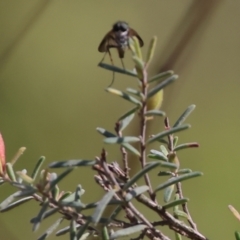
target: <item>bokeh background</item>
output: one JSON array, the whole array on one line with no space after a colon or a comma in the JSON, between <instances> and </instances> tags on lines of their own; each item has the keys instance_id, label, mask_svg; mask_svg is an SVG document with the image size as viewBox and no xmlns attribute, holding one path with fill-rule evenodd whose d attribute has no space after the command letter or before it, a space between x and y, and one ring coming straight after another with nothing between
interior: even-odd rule
<instances>
[{"instance_id":1,"label":"bokeh background","mask_svg":"<svg viewBox=\"0 0 240 240\"><path fill-rule=\"evenodd\" d=\"M192 1L188 0L130 1L87 1L63 0L53 1L45 0L37 1L23 0L17 1L0 1L0 130L5 140L7 160L11 159L20 147L25 146L27 150L16 165L16 171L25 168L31 171L39 157L43 155L47 158L46 164L56 160L71 159L92 159L99 154L103 146L109 152L109 161L117 160L119 153L115 146L107 146L103 144L101 136L94 130L99 126L112 130L117 118L131 107L128 103L105 92L105 88L111 82L112 73L96 67L102 57L97 48L105 33L110 30L113 23L118 20L125 20L139 33L147 46L153 35L159 37L155 56L150 69L150 76L162 70L172 69L181 76L178 81L166 89L162 109L166 111L172 124L190 103L198 106L187 122L192 124L191 129L180 134L180 142L199 141L200 149L185 150L179 153L182 166L204 172L204 176L183 184L184 195L190 198L189 208L200 231L210 239L234 239L233 231L240 229L240 225L228 210L227 205L231 204L240 210L239 178L240 156L239 150L240 118L239 104L240 100L240 33L239 29L240 15L240 1ZM48 226L44 223L36 233L32 233L29 220L36 215L39 209L33 201L12 211L0 214L0 239L36 239ZM82 199L86 202L98 200L104 192L98 187L94 186L93 174L90 169L79 169L60 184L61 188L74 191L77 184L81 183L87 192ZM116 75L115 87L123 90L127 87L136 87L136 81L131 77ZM153 133L163 129L163 119L157 119L151 126L149 131ZM10 187L3 185L0 190L1 201L14 191ZM126 53L125 64L130 70L133 66L130 53ZM127 134L136 133L137 128L136 121L127 130ZM112 51L115 64L121 66L117 54ZM155 187L162 180L152 175ZM143 47L143 55L147 52L148 47ZM152 220L157 220L155 215L150 215ZM58 239L65 239L69 236L65 236Z\"/></svg>"}]
</instances>

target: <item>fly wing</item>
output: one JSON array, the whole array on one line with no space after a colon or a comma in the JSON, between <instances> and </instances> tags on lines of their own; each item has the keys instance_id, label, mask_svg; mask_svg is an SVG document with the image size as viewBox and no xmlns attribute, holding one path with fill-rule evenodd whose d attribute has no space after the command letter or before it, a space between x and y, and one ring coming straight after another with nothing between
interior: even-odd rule
<instances>
[{"instance_id":1,"label":"fly wing","mask_svg":"<svg viewBox=\"0 0 240 240\"><path fill-rule=\"evenodd\" d=\"M111 31L107 33L99 45L98 50L100 52L107 52L109 48L117 48L119 47L116 41L115 42L115 37L113 32Z\"/></svg>"},{"instance_id":2,"label":"fly wing","mask_svg":"<svg viewBox=\"0 0 240 240\"><path fill-rule=\"evenodd\" d=\"M144 43L142 39L139 35L135 30L130 28L129 31L129 36L132 37L134 36L137 37L137 38L139 42L140 47L141 47L145 44Z\"/></svg>"}]
</instances>

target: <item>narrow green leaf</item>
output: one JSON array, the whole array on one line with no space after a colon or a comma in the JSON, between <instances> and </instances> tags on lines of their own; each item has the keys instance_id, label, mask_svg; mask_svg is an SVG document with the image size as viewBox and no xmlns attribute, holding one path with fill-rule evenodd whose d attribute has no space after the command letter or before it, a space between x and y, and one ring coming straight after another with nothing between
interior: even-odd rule
<instances>
[{"instance_id":1,"label":"narrow green leaf","mask_svg":"<svg viewBox=\"0 0 240 240\"><path fill-rule=\"evenodd\" d=\"M151 89L148 93L147 95L147 99L151 98L153 96L168 85L174 82L178 77L178 75L174 75L170 77L160 83L156 86Z\"/></svg>"},{"instance_id":2,"label":"narrow green leaf","mask_svg":"<svg viewBox=\"0 0 240 240\"><path fill-rule=\"evenodd\" d=\"M120 123L120 127L119 131L123 131L130 123L133 119L135 115L134 113L131 114L122 119Z\"/></svg>"},{"instance_id":3,"label":"narrow green leaf","mask_svg":"<svg viewBox=\"0 0 240 240\"><path fill-rule=\"evenodd\" d=\"M34 220L33 227L33 231L36 231L38 229L43 218L44 212L47 210L49 203L47 199L43 204L41 209L39 213L35 219Z\"/></svg>"},{"instance_id":4,"label":"narrow green leaf","mask_svg":"<svg viewBox=\"0 0 240 240\"><path fill-rule=\"evenodd\" d=\"M124 70L126 69L119 68L113 65L106 64L101 62L101 63L98 64L98 66L107 70L108 70L119 73L135 77L137 77L137 74L135 72L128 70Z\"/></svg>"},{"instance_id":5,"label":"narrow green leaf","mask_svg":"<svg viewBox=\"0 0 240 240\"><path fill-rule=\"evenodd\" d=\"M120 212L122 210L122 206L121 205L117 206L117 207L111 214L109 218L109 221L111 221L111 220L116 218L116 217Z\"/></svg>"},{"instance_id":6,"label":"narrow green leaf","mask_svg":"<svg viewBox=\"0 0 240 240\"><path fill-rule=\"evenodd\" d=\"M42 220L47 218L58 212L59 208L52 208L44 212L42 216ZM35 217L31 219L30 222L31 223L35 223L36 219L36 217Z\"/></svg>"},{"instance_id":7,"label":"narrow green leaf","mask_svg":"<svg viewBox=\"0 0 240 240\"><path fill-rule=\"evenodd\" d=\"M91 233L87 232L83 234L82 234L81 238L78 240L85 240L91 235L89 234Z\"/></svg>"},{"instance_id":8,"label":"narrow green leaf","mask_svg":"<svg viewBox=\"0 0 240 240\"><path fill-rule=\"evenodd\" d=\"M187 219L188 219L188 215L184 212L180 210L175 210L174 213L175 216L180 217Z\"/></svg>"},{"instance_id":9,"label":"narrow green leaf","mask_svg":"<svg viewBox=\"0 0 240 240\"><path fill-rule=\"evenodd\" d=\"M16 182L16 178L13 168L12 164L9 162L7 163L6 164L6 170L9 177L12 181Z\"/></svg>"},{"instance_id":10,"label":"narrow green leaf","mask_svg":"<svg viewBox=\"0 0 240 240\"><path fill-rule=\"evenodd\" d=\"M151 159L152 158L160 160L168 161L167 155L166 157L162 152L155 150L150 150L150 153L152 154L148 155Z\"/></svg>"},{"instance_id":11,"label":"narrow green leaf","mask_svg":"<svg viewBox=\"0 0 240 240\"><path fill-rule=\"evenodd\" d=\"M139 109L138 105L137 107L135 107L122 115L118 120L119 121L121 121L129 116L133 114L134 116L134 113ZM112 134L114 135L108 137L112 137L116 136L117 135ZM109 136L105 136L107 137Z\"/></svg>"},{"instance_id":12,"label":"narrow green leaf","mask_svg":"<svg viewBox=\"0 0 240 240\"><path fill-rule=\"evenodd\" d=\"M82 225L79 229L77 233L77 239L81 238L84 233L88 227L91 222L91 218L89 218L84 225Z\"/></svg>"},{"instance_id":13,"label":"narrow green leaf","mask_svg":"<svg viewBox=\"0 0 240 240\"><path fill-rule=\"evenodd\" d=\"M172 128L168 130L166 130L157 134L152 137L153 138L148 139L146 143L148 144L158 140L164 137L174 133L182 131L191 127L191 125L187 124L179 126L178 127Z\"/></svg>"},{"instance_id":14,"label":"narrow green leaf","mask_svg":"<svg viewBox=\"0 0 240 240\"><path fill-rule=\"evenodd\" d=\"M34 179L33 179L29 176L28 175L23 173L24 172L19 171L15 173L25 182L29 184L32 184L34 181Z\"/></svg>"},{"instance_id":15,"label":"narrow green leaf","mask_svg":"<svg viewBox=\"0 0 240 240\"><path fill-rule=\"evenodd\" d=\"M148 83L151 83L155 81L164 80L164 79L169 77L173 75L175 73L171 70L165 72L163 72L156 75L152 77L148 80Z\"/></svg>"},{"instance_id":16,"label":"narrow green leaf","mask_svg":"<svg viewBox=\"0 0 240 240\"><path fill-rule=\"evenodd\" d=\"M107 227L105 225L102 230L102 239L105 240L109 240L109 236Z\"/></svg>"},{"instance_id":17,"label":"narrow green leaf","mask_svg":"<svg viewBox=\"0 0 240 240\"><path fill-rule=\"evenodd\" d=\"M240 232L236 231L235 232L235 236L236 240L240 240Z\"/></svg>"},{"instance_id":18,"label":"narrow green leaf","mask_svg":"<svg viewBox=\"0 0 240 240\"><path fill-rule=\"evenodd\" d=\"M60 201L61 199L62 202L66 201L67 202L71 202L75 200L75 191L74 193L68 192L67 191L66 195L62 196L59 200Z\"/></svg>"},{"instance_id":19,"label":"narrow green leaf","mask_svg":"<svg viewBox=\"0 0 240 240\"><path fill-rule=\"evenodd\" d=\"M196 105L190 105L183 113L176 122L173 126L173 128L180 126L186 119L191 113L194 109L195 109Z\"/></svg>"},{"instance_id":20,"label":"narrow green leaf","mask_svg":"<svg viewBox=\"0 0 240 240\"><path fill-rule=\"evenodd\" d=\"M5 209L8 205L9 207L9 204L15 200L15 199L19 194L20 193L22 192L20 191L18 191L9 196L4 200L0 203L0 209Z\"/></svg>"},{"instance_id":21,"label":"narrow green leaf","mask_svg":"<svg viewBox=\"0 0 240 240\"><path fill-rule=\"evenodd\" d=\"M63 220L65 218L59 218L52 226L48 228L42 236L37 239L39 240L43 240L50 236L53 232L54 231L56 230Z\"/></svg>"},{"instance_id":22,"label":"narrow green leaf","mask_svg":"<svg viewBox=\"0 0 240 240\"><path fill-rule=\"evenodd\" d=\"M124 148L133 154L137 156L140 156L140 152L138 150L128 143L124 143L122 144L121 144Z\"/></svg>"},{"instance_id":23,"label":"narrow green leaf","mask_svg":"<svg viewBox=\"0 0 240 240\"><path fill-rule=\"evenodd\" d=\"M182 237L179 233L175 232L175 240L182 240Z\"/></svg>"},{"instance_id":24,"label":"narrow green leaf","mask_svg":"<svg viewBox=\"0 0 240 240\"><path fill-rule=\"evenodd\" d=\"M170 201L171 197L175 187L174 183L173 185L171 185L164 189L164 202L166 202L166 203Z\"/></svg>"},{"instance_id":25,"label":"narrow green leaf","mask_svg":"<svg viewBox=\"0 0 240 240\"><path fill-rule=\"evenodd\" d=\"M144 68L144 63L139 57L135 56L132 57L132 58L136 66L136 68L140 69L138 70L143 70Z\"/></svg>"},{"instance_id":26,"label":"narrow green leaf","mask_svg":"<svg viewBox=\"0 0 240 240\"><path fill-rule=\"evenodd\" d=\"M165 188L169 186L178 182L179 182L192 178L196 177L201 176L204 174L200 172L193 172L191 173L182 175L177 177L173 177L168 180L164 183L161 184L153 191L156 192Z\"/></svg>"},{"instance_id":27,"label":"narrow green leaf","mask_svg":"<svg viewBox=\"0 0 240 240\"><path fill-rule=\"evenodd\" d=\"M181 205L189 201L189 199L187 198L183 198L181 199L175 200L168 203L162 206L164 209L168 209L176 206Z\"/></svg>"},{"instance_id":28,"label":"narrow green leaf","mask_svg":"<svg viewBox=\"0 0 240 240\"><path fill-rule=\"evenodd\" d=\"M178 151L183 149L190 148L199 147L199 144L195 142L191 142L193 143L187 143L181 144L175 147L174 150L174 151Z\"/></svg>"},{"instance_id":29,"label":"narrow green leaf","mask_svg":"<svg viewBox=\"0 0 240 240\"><path fill-rule=\"evenodd\" d=\"M65 161L56 161L51 163L48 167L51 168L60 168L73 167L90 166L94 165L97 162L94 160L67 160Z\"/></svg>"},{"instance_id":30,"label":"narrow green leaf","mask_svg":"<svg viewBox=\"0 0 240 240\"><path fill-rule=\"evenodd\" d=\"M125 143L138 142L141 140L137 137L131 136L128 136L124 137L115 137L105 138L104 141L105 143L112 144L116 144L116 143L120 144Z\"/></svg>"},{"instance_id":31,"label":"narrow green leaf","mask_svg":"<svg viewBox=\"0 0 240 240\"><path fill-rule=\"evenodd\" d=\"M23 198L10 204L4 208L1 208L0 212L5 212L10 210L30 200L33 199L33 196L29 196L24 198Z\"/></svg>"},{"instance_id":32,"label":"narrow green leaf","mask_svg":"<svg viewBox=\"0 0 240 240\"><path fill-rule=\"evenodd\" d=\"M154 36L151 41L150 44L149 48L148 49L146 64L148 66L150 63L153 57L155 50L157 41L157 37L155 36Z\"/></svg>"},{"instance_id":33,"label":"narrow green leaf","mask_svg":"<svg viewBox=\"0 0 240 240\"><path fill-rule=\"evenodd\" d=\"M145 113L145 116L165 116L166 115L165 112L161 111L162 110L158 110L154 109L156 110L150 110Z\"/></svg>"},{"instance_id":34,"label":"narrow green leaf","mask_svg":"<svg viewBox=\"0 0 240 240\"><path fill-rule=\"evenodd\" d=\"M158 162L153 162L149 163L142 169L130 179L129 180L125 185L124 184L123 190L126 190L132 185L140 178L144 176L146 173L160 165L160 161L156 161Z\"/></svg>"},{"instance_id":35,"label":"narrow green leaf","mask_svg":"<svg viewBox=\"0 0 240 240\"><path fill-rule=\"evenodd\" d=\"M116 89L111 88L107 88L106 91L110 93L114 94L121 97L126 100L131 102L139 106L143 105L142 104L140 101L128 94L122 91L120 91Z\"/></svg>"},{"instance_id":36,"label":"narrow green leaf","mask_svg":"<svg viewBox=\"0 0 240 240\"><path fill-rule=\"evenodd\" d=\"M55 180L51 181L50 186L48 190L51 191L55 186L56 185L64 178L70 173L72 172L74 168L69 168L67 169L56 178Z\"/></svg>"},{"instance_id":37,"label":"narrow green leaf","mask_svg":"<svg viewBox=\"0 0 240 240\"><path fill-rule=\"evenodd\" d=\"M177 173L179 174L183 174L190 173L193 171L190 169L181 169L180 170L179 169Z\"/></svg>"},{"instance_id":38,"label":"narrow green leaf","mask_svg":"<svg viewBox=\"0 0 240 240\"><path fill-rule=\"evenodd\" d=\"M135 51L134 51L136 55L139 59L142 59L142 54L141 49L139 43L139 41L137 37L133 36L130 41L130 45L131 45L133 44Z\"/></svg>"},{"instance_id":39,"label":"narrow green leaf","mask_svg":"<svg viewBox=\"0 0 240 240\"><path fill-rule=\"evenodd\" d=\"M102 128L99 127L95 129L101 134L106 137L116 137L116 135Z\"/></svg>"},{"instance_id":40,"label":"narrow green leaf","mask_svg":"<svg viewBox=\"0 0 240 240\"><path fill-rule=\"evenodd\" d=\"M91 215L92 222L97 223L98 223L98 222L102 215L106 207L110 201L113 197L115 193L115 190L111 190L105 194L103 198L99 201L97 206L92 216Z\"/></svg>"},{"instance_id":41,"label":"narrow green leaf","mask_svg":"<svg viewBox=\"0 0 240 240\"><path fill-rule=\"evenodd\" d=\"M132 199L145 192L149 190L149 187L145 185L143 186L137 187L133 189L129 192L127 193L125 197L125 201L127 201L127 202L132 200Z\"/></svg>"},{"instance_id":42,"label":"narrow green leaf","mask_svg":"<svg viewBox=\"0 0 240 240\"><path fill-rule=\"evenodd\" d=\"M174 136L173 143L174 148L175 148L178 142L178 136Z\"/></svg>"},{"instance_id":43,"label":"narrow green leaf","mask_svg":"<svg viewBox=\"0 0 240 240\"><path fill-rule=\"evenodd\" d=\"M65 234L69 232L70 230L70 226L66 226L68 227L63 228L58 231L57 231L55 235L58 236L64 235ZM77 224L76 226L77 230L81 225Z\"/></svg>"},{"instance_id":44,"label":"narrow green leaf","mask_svg":"<svg viewBox=\"0 0 240 240\"><path fill-rule=\"evenodd\" d=\"M167 157L169 153L168 151L164 145L160 145L160 149L163 154Z\"/></svg>"},{"instance_id":45,"label":"narrow green leaf","mask_svg":"<svg viewBox=\"0 0 240 240\"><path fill-rule=\"evenodd\" d=\"M159 160L159 164L160 162L159 166L163 168L176 169L178 168L178 165L170 162L167 162Z\"/></svg>"},{"instance_id":46,"label":"narrow green leaf","mask_svg":"<svg viewBox=\"0 0 240 240\"><path fill-rule=\"evenodd\" d=\"M35 180L42 165L45 160L45 157L43 156L41 156L39 160L38 160L36 165L32 173L31 177L34 181Z\"/></svg>"},{"instance_id":47,"label":"narrow green leaf","mask_svg":"<svg viewBox=\"0 0 240 240\"><path fill-rule=\"evenodd\" d=\"M127 236L134 233L139 232L145 229L148 226L141 224L131 227L122 229L115 232L110 235L110 239L116 239L118 238Z\"/></svg>"},{"instance_id":48,"label":"narrow green leaf","mask_svg":"<svg viewBox=\"0 0 240 240\"><path fill-rule=\"evenodd\" d=\"M127 88L126 91L137 96L141 96L142 94L140 91L132 88Z\"/></svg>"},{"instance_id":49,"label":"narrow green leaf","mask_svg":"<svg viewBox=\"0 0 240 240\"><path fill-rule=\"evenodd\" d=\"M70 236L70 240L77 240L80 238L77 238L77 226L76 228L77 224L75 220L76 219L72 219L70 222L70 232L69 230Z\"/></svg>"},{"instance_id":50,"label":"narrow green leaf","mask_svg":"<svg viewBox=\"0 0 240 240\"><path fill-rule=\"evenodd\" d=\"M172 176L172 172L168 171L160 171L158 174L158 176Z\"/></svg>"}]
</instances>

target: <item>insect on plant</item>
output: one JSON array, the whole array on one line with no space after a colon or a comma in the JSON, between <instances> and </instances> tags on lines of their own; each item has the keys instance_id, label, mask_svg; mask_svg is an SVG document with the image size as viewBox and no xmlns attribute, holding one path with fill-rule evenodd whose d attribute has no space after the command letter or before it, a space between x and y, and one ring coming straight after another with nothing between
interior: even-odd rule
<instances>
[{"instance_id":1,"label":"insect on plant","mask_svg":"<svg viewBox=\"0 0 240 240\"><path fill-rule=\"evenodd\" d=\"M139 44L141 48L144 44L143 40L135 30L129 27L128 23L127 23L123 21L117 21L113 26L111 30L105 35L100 44L98 48L99 53L100 52L105 52L104 56L100 63L104 60L106 53L108 53L112 64L113 66L113 60L110 52L110 48L116 48L118 52L119 57L121 60L122 66L124 70L125 68L123 61L124 56L125 52L126 49L129 48L129 41L131 37L135 36L139 40ZM113 73L113 79L111 85L110 83L111 86L114 80L114 71Z\"/></svg>"}]
</instances>

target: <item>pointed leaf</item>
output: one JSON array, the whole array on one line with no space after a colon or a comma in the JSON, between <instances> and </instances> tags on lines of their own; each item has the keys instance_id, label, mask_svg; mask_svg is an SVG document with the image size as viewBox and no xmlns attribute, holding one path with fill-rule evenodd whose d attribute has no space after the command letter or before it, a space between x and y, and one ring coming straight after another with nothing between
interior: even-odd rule
<instances>
[{"instance_id":1,"label":"pointed leaf","mask_svg":"<svg viewBox=\"0 0 240 240\"><path fill-rule=\"evenodd\" d=\"M147 81L150 83L151 83L155 81L163 80L173 75L175 73L171 70L168 71L164 72L163 72L156 75L152 77Z\"/></svg>"},{"instance_id":2,"label":"pointed leaf","mask_svg":"<svg viewBox=\"0 0 240 240\"><path fill-rule=\"evenodd\" d=\"M57 212L58 212L59 208L52 208L44 212L42 216L42 220L47 218L51 216ZM35 222L37 219L37 217L35 217L31 219L30 222L31 223L35 223Z\"/></svg>"},{"instance_id":3,"label":"pointed leaf","mask_svg":"<svg viewBox=\"0 0 240 240\"><path fill-rule=\"evenodd\" d=\"M68 226L66 227L61 229L57 231L55 235L58 236L64 235L65 234L69 232L70 230L70 226ZM81 225L79 224L77 224L76 226L77 230Z\"/></svg>"},{"instance_id":4,"label":"pointed leaf","mask_svg":"<svg viewBox=\"0 0 240 240\"><path fill-rule=\"evenodd\" d=\"M187 198L183 198L181 199L175 200L168 203L162 206L164 209L167 209L177 206L184 204L190 200Z\"/></svg>"},{"instance_id":5,"label":"pointed leaf","mask_svg":"<svg viewBox=\"0 0 240 240\"><path fill-rule=\"evenodd\" d=\"M33 227L33 231L36 231L38 229L43 218L43 216L48 207L49 203L47 199L43 204L41 209L38 215L37 216L34 220Z\"/></svg>"},{"instance_id":6,"label":"pointed leaf","mask_svg":"<svg viewBox=\"0 0 240 240\"><path fill-rule=\"evenodd\" d=\"M134 233L139 232L145 229L146 227L147 229L147 226L142 224L137 225L132 227L122 229L115 232L110 235L110 239L116 239L118 238L127 236Z\"/></svg>"},{"instance_id":7,"label":"pointed leaf","mask_svg":"<svg viewBox=\"0 0 240 240\"><path fill-rule=\"evenodd\" d=\"M116 137L116 135L102 128L97 127L99 128L95 129L101 134L106 137Z\"/></svg>"},{"instance_id":8,"label":"pointed leaf","mask_svg":"<svg viewBox=\"0 0 240 240\"><path fill-rule=\"evenodd\" d=\"M133 119L135 115L133 112L132 114L127 116L121 120L120 125L121 123L119 131L123 131L130 123Z\"/></svg>"},{"instance_id":9,"label":"pointed leaf","mask_svg":"<svg viewBox=\"0 0 240 240\"><path fill-rule=\"evenodd\" d=\"M134 116L134 114L139 108L139 106L135 107L124 114L117 120L120 121L128 117L128 116L133 114ZM111 136L108 137L110 137L117 136L115 135Z\"/></svg>"},{"instance_id":10,"label":"pointed leaf","mask_svg":"<svg viewBox=\"0 0 240 240\"><path fill-rule=\"evenodd\" d=\"M121 144L125 149L137 156L140 156L140 152L138 150L128 143L125 143Z\"/></svg>"},{"instance_id":11,"label":"pointed leaf","mask_svg":"<svg viewBox=\"0 0 240 240\"><path fill-rule=\"evenodd\" d=\"M149 190L149 187L145 185L146 186L143 186L137 187L133 189L125 195L125 201L130 201L137 196Z\"/></svg>"},{"instance_id":12,"label":"pointed leaf","mask_svg":"<svg viewBox=\"0 0 240 240\"><path fill-rule=\"evenodd\" d=\"M51 168L56 168L73 167L90 166L94 165L97 162L94 160L67 160L65 161L56 161L51 163L48 167Z\"/></svg>"},{"instance_id":13,"label":"pointed leaf","mask_svg":"<svg viewBox=\"0 0 240 240\"><path fill-rule=\"evenodd\" d=\"M6 170L9 177L12 181L16 182L16 178L13 168L12 164L8 162L5 166L6 166ZM1 137L1 133L0 135Z\"/></svg>"},{"instance_id":14,"label":"pointed leaf","mask_svg":"<svg viewBox=\"0 0 240 240\"><path fill-rule=\"evenodd\" d=\"M200 172L193 172L191 173L182 175L177 177L173 177L168 180L164 183L161 184L153 191L156 192L165 188L169 186L178 182L179 182L192 178L196 177L201 176L204 174Z\"/></svg>"},{"instance_id":15,"label":"pointed leaf","mask_svg":"<svg viewBox=\"0 0 240 240\"><path fill-rule=\"evenodd\" d=\"M105 194L103 198L99 201L98 205L95 210L91 218L94 223L98 223L98 222L102 215L106 207L110 201L113 197L115 193L115 191L113 190L111 190Z\"/></svg>"},{"instance_id":16,"label":"pointed leaf","mask_svg":"<svg viewBox=\"0 0 240 240\"><path fill-rule=\"evenodd\" d=\"M59 218L51 227L46 230L48 231L45 231L45 232L42 236L37 239L39 240L43 240L50 236L53 232L54 231L56 230L63 220L65 218Z\"/></svg>"},{"instance_id":17,"label":"pointed leaf","mask_svg":"<svg viewBox=\"0 0 240 240\"><path fill-rule=\"evenodd\" d=\"M8 207L10 203L14 201L16 197L18 197L21 192L22 191L18 191L14 193L1 202L0 207L0 209L3 209L7 207L7 205Z\"/></svg>"},{"instance_id":18,"label":"pointed leaf","mask_svg":"<svg viewBox=\"0 0 240 240\"><path fill-rule=\"evenodd\" d=\"M173 126L173 128L180 126L186 119L191 113L194 109L195 109L196 105L190 105L179 118Z\"/></svg>"},{"instance_id":19,"label":"pointed leaf","mask_svg":"<svg viewBox=\"0 0 240 240\"><path fill-rule=\"evenodd\" d=\"M135 72L128 70L124 70L126 69L119 68L113 65L106 64L101 62L101 63L98 64L98 66L107 70L108 70L119 73L135 77L137 77L137 74Z\"/></svg>"},{"instance_id":20,"label":"pointed leaf","mask_svg":"<svg viewBox=\"0 0 240 240\"><path fill-rule=\"evenodd\" d=\"M166 130L155 135L151 138L147 140L147 144L151 143L164 137L177 132L182 131L191 127L191 125L187 124L179 126L178 127L172 128L168 130Z\"/></svg>"},{"instance_id":21,"label":"pointed leaf","mask_svg":"<svg viewBox=\"0 0 240 240\"><path fill-rule=\"evenodd\" d=\"M123 98L124 99L129 101L139 106L143 105L142 104L140 101L128 94L122 91L120 91L116 89L111 88L107 88L106 91L110 93L114 94Z\"/></svg>"},{"instance_id":22,"label":"pointed leaf","mask_svg":"<svg viewBox=\"0 0 240 240\"><path fill-rule=\"evenodd\" d=\"M170 77L160 83L149 91L147 95L147 99L148 99L153 96L168 85L174 82L178 77L178 75L174 75Z\"/></svg>"},{"instance_id":23,"label":"pointed leaf","mask_svg":"<svg viewBox=\"0 0 240 240\"><path fill-rule=\"evenodd\" d=\"M55 186L56 185L64 178L75 169L73 168L69 168L62 173L54 180L50 182L50 186L48 190L51 191Z\"/></svg>"},{"instance_id":24,"label":"pointed leaf","mask_svg":"<svg viewBox=\"0 0 240 240\"><path fill-rule=\"evenodd\" d=\"M149 163L142 169L130 179L129 180L125 185L124 184L123 190L126 190L132 185L139 179L145 175L146 173L160 165L160 161L156 162L153 162Z\"/></svg>"},{"instance_id":25,"label":"pointed leaf","mask_svg":"<svg viewBox=\"0 0 240 240\"><path fill-rule=\"evenodd\" d=\"M41 156L39 160L38 160L36 165L31 176L32 179L35 180L42 165L45 160L45 158L43 155L42 158Z\"/></svg>"},{"instance_id":26,"label":"pointed leaf","mask_svg":"<svg viewBox=\"0 0 240 240\"><path fill-rule=\"evenodd\" d=\"M137 137L131 136L128 136L124 137L112 137L104 139L104 142L110 144L114 144L119 143L117 144L128 143L134 142L138 142L141 140Z\"/></svg>"},{"instance_id":27,"label":"pointed leaf","mask_svg":"<svg viewBox=\"0 0 240 240\"><path fill-rule=\"evenodd\" d=\"M171 185L164 189L164 202L166 202L166 203L170 201L171 197L175 187L174 183L173 185Z\"/></svg>"},{"instance_id":28,"label":"pointed leaf","mask_svg":"<svg viewBox=\"0 0 240 240\"><path fill-rule=\"evenodd\" d=\"M30 200L33 199L33 196L29 196L24 198L23 198L10 204L4 208L1 208L0 212L5 212L10 210Z\"/></svg>"},{"instance_id":29,"label":"pointed leaf","mask_svg":"<svg viewBox=\"0 0 240 240\"><path fill-rule=\"evenodd\" d=\"M150 47L149 45L147 56L146 63L147 67L150 63L153 57L155 50L156 46L157 38L158 37L154 36L151 41L150 43Z\"/></svg>"},{"instance_id":30,"label":"pointed leaf","mask_svg":"<svg viewBox=\"0 0 240 240\"><path fill-rule=\"evenodd\" d=\"M77 233L77 239L78 239L83 236L84 233L88 227L91 222L91 218L89 218L84 225L82 225L79 229Z\"/></svg>"}]
</instances>

